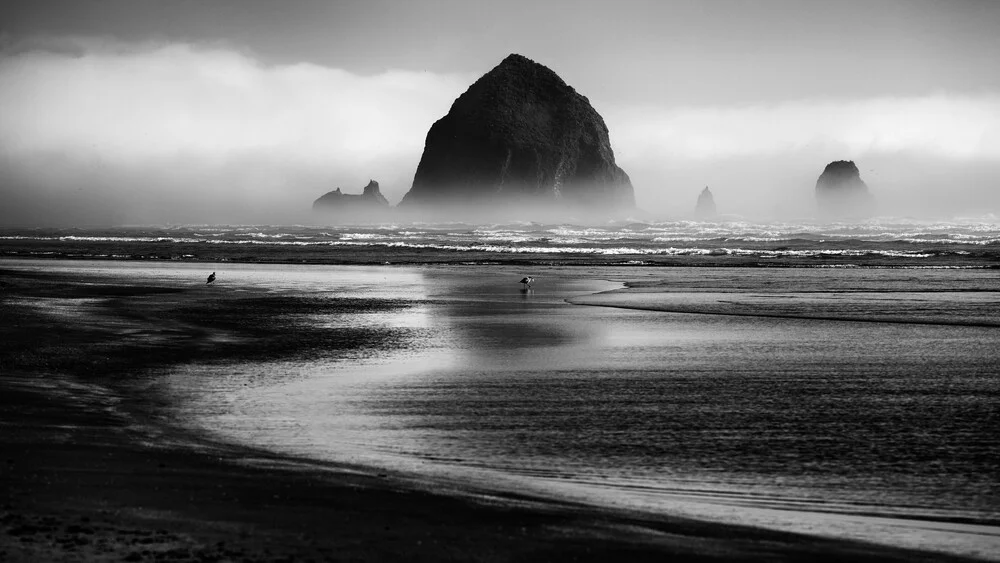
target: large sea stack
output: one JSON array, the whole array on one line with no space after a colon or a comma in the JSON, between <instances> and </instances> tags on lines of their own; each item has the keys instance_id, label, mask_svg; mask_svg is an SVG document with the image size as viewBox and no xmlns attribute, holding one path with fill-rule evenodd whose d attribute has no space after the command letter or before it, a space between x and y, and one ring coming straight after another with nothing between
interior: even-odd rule
<instances>
[{"instance_id":1,"label":"large sea stack","mask_svg":"<svg viewBox=\"0 0 1000 563\"><path fill-rule=\"evenodd\" d=\"M699 196L696 204L695 213L696 217L700 219L713 219L716 215L716 206L713 195L707 186L706 186Z\"/></svg>"},{"instance_id":2,"label":"large sea stack","mask_svg":"<svg viewBox=\"0 0 1000 563\"><path fill-rule=\"evenodd\" d=\"M820 216L829 219L839 219L862 218L870 216L873 212L874 200L853 161L836 161L828 164L817 180L815 191Z\"/></svg>"},{"instance_id":3,"label":"large sea stack","mask_svg":"<svg viewBox=\"0 0 1000 563\"><path fill-rule=\"evenodd\" d=\"M486 210L501 210L517 204L527 204L533 209L606 213L634 208L634 192L628 175L616 165L606 124L586 98L578 93L551 70L520 55L512 54L477 81L453 103L448 114L433 124L427 135L425 146L411 189L400 202L403 207L436 209L466 206L474 213Z\"/></svg>"},{"instance_id":4,"label":"large sea stack","mask_svg":"<svg viewBox=\"0 0 1000 563\"><path fill-rule=\"evenodd\" d=\"M312 206L313 211L328 216L339 218L345 218L361 220L369 220L377 218L387 213L390 208L387 199L380 193L378 181L370 180L369 184L364 188L362 194L344 194L339 187L315 200Z\"/></svg>"}]
</instances>

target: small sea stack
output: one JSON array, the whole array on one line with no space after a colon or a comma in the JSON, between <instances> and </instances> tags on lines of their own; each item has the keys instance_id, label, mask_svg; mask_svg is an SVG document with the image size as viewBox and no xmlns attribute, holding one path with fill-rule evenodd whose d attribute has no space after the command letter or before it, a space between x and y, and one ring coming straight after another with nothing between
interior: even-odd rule
<instances>
[{"instance_id":1,"label":"small sea stack","mask_svg":"<svg viewBox=\"0 0 1000 563\"><path fill-rule=\"evenodd\" d=\"M312 208L314 212L328 218L368 220L375 219L387 214L390 209L388 201L380 192L378 182L371 180L361 194L344 194L339 187L325 194L313 202Z\"/></svg>"},{"instance_id":2,"label":"small sea stack","mask_svg":"<svg viewBox=\"0 0 1000 563\"><path fill-rule=\"evenodd\" d=\"M699 195L695 209L695 216L699 219L711 219L715 217L717 213L716 206L713 195L709 188L706 186Z\"/></svg>"},{"instance_id":3,"label":"small sea stack","mask_svg":"<svg viewBox=\"0 0 1000 563\"><path fill-rule=\"evenodd\" d=\"M874 210L874 200L866 183L861 179L859 170L853 161L836 161L828 164L818 179L815 188L815 192L820 218L840 220L871 217Z\"/></svg>"}]
</instances>

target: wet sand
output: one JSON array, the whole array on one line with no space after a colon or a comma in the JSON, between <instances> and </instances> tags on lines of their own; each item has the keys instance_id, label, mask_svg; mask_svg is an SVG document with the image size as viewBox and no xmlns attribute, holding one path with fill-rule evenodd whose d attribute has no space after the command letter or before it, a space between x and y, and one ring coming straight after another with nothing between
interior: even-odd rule
<instances>
[{"instance_id":1,"label":"wet sand","mask_svg":"<svg viewBox=\"0 0 1000 563\"><path fill-rule=\"evenodd\" d=\"M869 561L964 560L955 557L681 518L662 516L457 487L417 486L409 479L377 468L312 462L221 442L193 432L170 418L168 399L155 393L157 378L167 369L184 363L266 359L308 355L310 348L336 346L345 351L392 346L398 336L391 328L345 332L294 323L296 315L324 310L353 315L411 307L407 300L312 300L241 287L225 293L205 291L201 281L126 279L99 274L69 274L13 268L0 261L0 277L6 284L0 297L0 452L0 560L258 561L289 560L604 560L613 556L637 560L748 560Z\"/></svg>"},{"instance_id":2,"label":"wet sand","mask_svg":"<svg viewBox=\"0 0 1000 563\"><path fill-rule=\"evenodd\" d=\"M834 273L817 269L785 269L780 276L769 274L767 270L747 270L750 274L726 275L727 269L713 269L664 279L647 271L641 279L633 276L625 282L626 288L572 299L572 303L630 309L690 314L725 315L767 318L964 326L1000 327L1000 282L992 270L874 270L841 270Z\"/></svg>"}]
</instances>

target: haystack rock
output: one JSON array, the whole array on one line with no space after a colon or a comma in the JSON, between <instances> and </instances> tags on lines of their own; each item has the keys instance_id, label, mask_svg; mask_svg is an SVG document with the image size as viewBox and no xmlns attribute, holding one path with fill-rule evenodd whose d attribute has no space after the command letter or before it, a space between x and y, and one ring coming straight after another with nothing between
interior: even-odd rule
<instances>
[{"instance_id":1,"label":"haystack rock","mask_svg":"<svg viewBox=\"0 0 1000 563\"><path fill-rule=\"evenodd\" d=\"M366 214L383 212L389 209L389 203L379 190L379 185L375 180L370 180L369 184L365 187L362 194L348 194L342 193L339 187L333 191L327 193L315 200L312 206L313 210L318 212L342 214L347 213L359 213Z\"/></svg>"},{"instance_id":2,"label":"haystack rock","mask_svg":"<svg viewBox=\"0 0 1000 563\"><path fill-rule=\"evenodd\" d=\"M829 163L817 180L815 191L820 216L831 219L861 218L869 216L874 212L874 199L870 193L868 187L861 178L858 168L853 161L837 161Z\"/></svg>"},{"instance_id":3,"label":"haystack rock","mask_svg":"<svg viewBox=\"0 0 1000 563\"><path fill-rule=\"evenodd\" d=\"M704 219L714 218L716 215L716 205L712 194L708 187L706 186L699 196L697 202L695 212L696 217Z\"/></svg>"},{"instance_id":4,"label":"haystack rock","mask_svg":"<svg viewBox=\"0 0 1000 563\"><path fill-rule=\"evenodd\" d=\"M616 165L607 126L586 98L578 93L550 69L517 54L512 54L470 86L452 105L449 112L430 127L412 187L400 204L405 207L449 207L469 204L472 209L501 209L511 204L526 203L533 209L547 206L555 210L571 209L603 213L634 208L634 192L628 175Z\"/></svg>"}]
</instances>

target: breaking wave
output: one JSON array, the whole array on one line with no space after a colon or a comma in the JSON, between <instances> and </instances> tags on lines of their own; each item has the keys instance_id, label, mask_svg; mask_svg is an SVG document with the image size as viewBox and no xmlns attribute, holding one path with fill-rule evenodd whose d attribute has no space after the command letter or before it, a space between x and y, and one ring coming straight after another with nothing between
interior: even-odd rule
<instances>
[{"instance_id":1,"label":"breaking wave","mask_svg":"<svg viewBox=\"0 0 1000 563\"><path fill-rule=\"evenodd\" d=\"M481 225L459 223L437 224L429 223L327 226L240 226L210 225L89 229L40 229L0 230L0 249L5 254L53 253L84 251L90 246L185 247L184 256L198 254L196 248L234 248L310 249L314 251L374 253L407 250L435 253L476 253L517 256L636 256L635 264L648 257L735 257L769 259L792 258L903 258L917 261L939 257L975 257L981 261L1000 258L1000 222L993 218L929 222L885 218L863 223L816 224L805 222L755 223L735 220L716 222L677 221L665 222L611 222L599 225L521 223Z\"/></svg>"}]
</instances>

